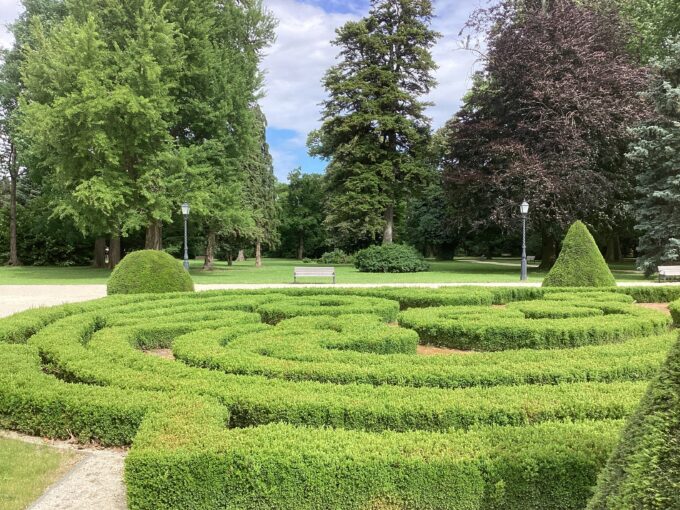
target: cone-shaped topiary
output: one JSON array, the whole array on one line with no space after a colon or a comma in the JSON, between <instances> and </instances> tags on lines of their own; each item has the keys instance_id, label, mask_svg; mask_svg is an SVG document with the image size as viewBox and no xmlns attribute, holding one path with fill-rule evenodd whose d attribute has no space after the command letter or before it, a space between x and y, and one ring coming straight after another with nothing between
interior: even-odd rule
<instances>
[{"instance_id":1,"label":"cone-shaped topiary","mask_svg":"<svg viewBox=\"0 0 680 510\"><path fill-rule=\"evenodd\" d=\"M180 262L165 252L154 250L144 250L131 253L122 260L113 272L107 284L108 295L119 294L163 293L187 291L194 291L193 281Z\"/></svg>"},{"instance_id":2,"label":"cone-shaped topiary","mask_svg":"<svg viewBox=\"0 0 680 510\"><path fill-rule=\"evenodd\" d=\"M543 281L543 286L570 287L609 287L616 286L616 282L592 236L585 225L581 221L577 221L570 228L564 240L561 252L555 264Z\"/></svg>"},{"instance_id":3,"label":"cone-shaped topiary","mask_svg":"<svg viewBox=\"0 0 680 510\"><path fill-rule=\"evenodd\" d=\"M651 383L637 410L629 419L622 433L620 441L600 475L596 492L588 506L588 510L680 509L680 342L676 342L659 374Z\"/></svg>"}]
</instances>

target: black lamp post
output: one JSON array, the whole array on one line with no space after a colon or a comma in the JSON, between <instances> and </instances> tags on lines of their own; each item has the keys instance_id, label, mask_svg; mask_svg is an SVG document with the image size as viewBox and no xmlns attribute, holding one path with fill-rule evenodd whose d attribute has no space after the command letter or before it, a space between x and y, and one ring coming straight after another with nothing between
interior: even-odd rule
<instances>
[{"instance_id":1,"label":"black lamp post","mask_svg":"<svg viewBox=\"0 0 680 510\"><path fill-rule=\"evenodd\" d=\"M527 281L527 266L526 243L526 222L529 210L529 204L525 199L520 206L520 210L522 217L522 251L521 268L521 272L520 281Z\"/></svg>"},{"instance_id":2,"label":"black lamp post","mask_svg":"<svg viewBox=\"0 0 680 510\"><path fill-rule=\"evenodd\" d=\"M188 246L188 219L190 211L190 205L186 202L182 204L181 208L184 219L184 262L183 260L184 269L188 271L189 269Z\"/></svg>"}]
</instances>

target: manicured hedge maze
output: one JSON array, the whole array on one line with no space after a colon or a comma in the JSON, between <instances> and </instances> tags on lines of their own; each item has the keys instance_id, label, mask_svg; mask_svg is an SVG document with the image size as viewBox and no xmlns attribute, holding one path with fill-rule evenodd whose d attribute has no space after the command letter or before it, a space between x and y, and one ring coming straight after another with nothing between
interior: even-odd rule
<instances>
[{"instance_id":1,"label":"manicured hedge maze","mask_svg":"<svg viewBox=\"0 0 680 510\"><path fill-rule=\"evenodd\" d=\"M537 289L332 289L119 296L93 302L25 312L0 322L0 427L40 435L132 447L125 464L130 508L357 509L575 509L585 507L599 472L613 448L624 419L632 413L676 335L669 331L670 317L632 304L635 292L601 293ZM447 356L417 355L418 344L427 342L475 351ZM177 359L169 360L142 351L170 347Z\"/></svg>"}]
</instances>

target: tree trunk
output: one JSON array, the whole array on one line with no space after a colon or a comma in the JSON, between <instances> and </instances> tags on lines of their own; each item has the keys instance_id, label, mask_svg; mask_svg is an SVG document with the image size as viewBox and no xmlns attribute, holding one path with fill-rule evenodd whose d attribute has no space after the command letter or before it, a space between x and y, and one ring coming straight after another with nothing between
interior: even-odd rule
<instances>
[{"instance_id":1,"label":"tree trunk","mask_svg":"<svg viewBox=\"0 0 680 510\"><path fill-rule=\"evenodd\" d=\"M297 255L297 259L299 260L303 260L304 256L304 233L301 231L299 234L298 250Z\"/></svg>"},{"instance_id":2,"label":"tree trunk","mask_svg":"<svg viewBox=\"0 0 680 510\"><path fill-rule=\"evenodd\" d=\"M622 254L619 236L617 235L612 235L607 237L607 244L605 256L605 260L608 262L619 262L622 258Z\"/></svg>"},{"instance_id":3,"label":"tree trunk","mask_svg":"<svg viewBox=\"0 0 680 510\"><path fill-rule=\"evenodd\" d=\"M97 237L95 240L94 252L93 263L93 267L101 269L106 267L105 257L106 241L105 237Z\"/></svg>"},{"instance_id":4,"label":"tree trunk","mask_svg":"<svg viewBox=\"0 0 680 510\"><path fill-rule=\"evenodd\" d=\"M539 269L545 270L549 270L554 265L556 258L556 242L553 237L549 234L544 232L542 235L542 250L541 261Z\"/></svg>"},{"instance_id":5,"label":"tree trunk","mask_svg":"<svg viewBox=\"0 0 680 510\"><path fill-rule=\"evenodd\" d=\"M227 252L226 258L227 256L227 263L229 267L232 267L233 265L233 256L230 250Z\"/></svg>"},{"instance_id":6,"label":"tree trunk","mask_svg":"<svg viewBox=\"0 0 680 510\"><path fill-rule=\"evenodd\" d=\"M19 266L20 262L18 257L17 238L17 183L19 175L19 171L16 159L16 149L12 143L10 151L9 171L10 175L10 222L9 257L8 264L12 266Z\"/></svg>"},{"instance_id":7,"label":"tree trunk","mask_svg":"<svg viewBox=\"0 0 680 510\"><path fill-rule=\"evenodd\" d=\"M110 241L109 262L109 268L113 269L120 263L121 259L121 240L120 235L116 234L112 234Z\"/></svg>"},{"instance_id":8,"label":"tree trunk","mask_svg":"<svg viewBox=\"0 0 680 510\"><path fill-rule=\"evenodd\" d=\"M238 262L244 262L246 259L245 254L243 249L238 250L238 254L236 260Z\"/></svg>"},{"instance_id":9,"label":"tree trunk","mask_svg":"<svg viewBox=\"0 0 680 510\"><path fill-rule=\"evenodd\" d=\"M255 249L255 253L256 265L255 263L256 268L261 268L262 266L261 246L261 242L259 240L256 242Z\"/></svg>"},{"instance_id":10,"label":"tree trunk","mask_svg":"<svg viewBox=\"0 0 680 510\"><path fill-rule=\"evenodd\" d=\"M385 212L385 225L383 237L383 245L392 244L393 242L394 218L394 205L388 205Z\"/></svg>"},{"instance_id":11,"label":"tree trunk","mask_svg":"<svg viewBox=\"0 0 680 510\"><path fill-rule=\"evenodd\" d=\"M162 250L162 223L158 220L151 220L148 225L146 234L145 249L150 250Z\"/></svg>"},{"instance_id":12,"label":"tree trunk","mask_svg":"<svg viewBox=\"0 0 680 510\"><path fill-rule=\"evenodd\" d=\"M209 231L207 236L207 240L205 254L205 259L203 267L203 270L210 271L214 270L214 257L216 241L216 235L214 231Z\"/></svg>"}]
</instances>

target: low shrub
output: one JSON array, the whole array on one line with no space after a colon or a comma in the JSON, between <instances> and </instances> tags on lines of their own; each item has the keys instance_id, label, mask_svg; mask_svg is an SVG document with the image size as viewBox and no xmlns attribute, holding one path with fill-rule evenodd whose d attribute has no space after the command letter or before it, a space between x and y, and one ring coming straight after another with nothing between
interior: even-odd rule
<instances>
[{"instance_id":1,"label":"low shrub","mask_svg":"<svg viewBox=\"0 0 680 510\"><path fill-rule=\"evenodd\" d=\"M578 220L570 228L563 242L562 250L555 264L543 281L543 287L616 287L616 282L592 236L585 225Z\"/></svg>"},{"instance_id":2,"label":"low shrub","mask_svg":"<svg viewBox=\"0 0 680 510\"><path fill-rule=\"evenodd\" d=\"M335 249L329 252L326 252L318 258L318 263L323 264L335 265L340 264L352 264L354 261L354 257L346 253L341 249Z\"/></svg>"},{"instance_id":3,"label":"low shrub","mask_svg":"<svg viewBox=\"0 0 680 510\"><path fill-rule=\"evenodd\" d=\"M355 256L355 267L361 272L384 273L404 273L429 271L429 266L420 253L414 248L410 246L398 244L388 244L390 245L372 246L360 251Z\"/></svg>"},{"instance_id":4,"label":"low shrub","mask_svg":"<svg viewBox=\"0 0 680 510\"><path fill-rule=\"evenodd\" d=\"M128 254L118 265L114 270L107 284L107 291L108 295L121 294L138 294L194 291L194 286L191 278L180 262L165 252L154 250L143 250Z\"/></svg>"}]
</instances>

